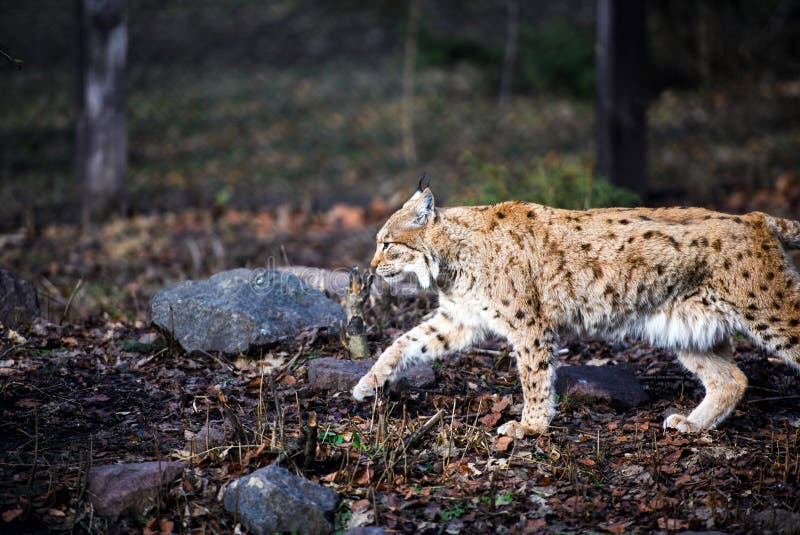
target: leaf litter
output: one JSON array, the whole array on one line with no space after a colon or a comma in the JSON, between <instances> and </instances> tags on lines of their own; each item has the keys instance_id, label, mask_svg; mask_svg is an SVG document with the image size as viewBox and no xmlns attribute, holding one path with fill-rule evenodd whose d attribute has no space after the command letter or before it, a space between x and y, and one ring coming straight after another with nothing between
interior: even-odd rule
<instances>
[{"instance_id":1,"label":"leaf litter","mask_svg":"<svg viewBox=\"0 0 800 535\"><path fill-rule=\"evenodd\" d=\"M800 387L792 371L741 340L735 356L751 383L735 414L719 429L691 437L660 429L667 410L689 411L702 398L702 387L679 367L673 355L636 342L609 344L591 340L565 340L564 363L577 364L593 359L632 366L651 399L637 409L619 411L605 404L562 399L549 434L520 440L495 436L497 426L519 415L521 399L514 363L506 343L497 339L442 361L436 368L437 385L426 389L391 390L373 403L356 404L347 393L313 392L307 385L308 361L321 356L348 358L337 337L311 332L295 339L234 360L215 355L187 355L147 324L147 297L169 280L194 276L190 253L168 254L186 227L206 240L220 239L227 251L237 251L231 241L242 229L226 230L224 220L194 216L159 233L166 242L140 258L118 261L89 238L62 266L40 265L41 272L62 295L68 295L67 277L102 271L113 286L130 290L119 295L117 306L134 314L90 313L103 303L77 297L70 315L62 320L57 307L28 330L0 331L0 532L89 531L100 533L230 533L236 520L223 510L220 499L230 481L276 461L338 492L343 501L336 520L339 529L374 524L394 533L670 532L684 530L753 531L757 513L795 509L800 501ZM182 478L169 486L157 508L112 526L93 514L86 491L86 474L92 465L159 459L190 462ZM436 306L429 295L373 299L367 313L369 345L377 353ZM369 258L374 229L367 227L352 247L333 247L338 231L322 229L310 238L292 238L292 249L329 268ZM281 247L279 238L240 249L218 264L196 267L200 275ZM303 451L312 414L319 432L309 459ZM28 250L58 245L45 239ZM83 292L99 282L87 275ZM359 259L336 255L344 249ZM441 411L434 426L425 427Z\"/></svg>"}]
</instances>

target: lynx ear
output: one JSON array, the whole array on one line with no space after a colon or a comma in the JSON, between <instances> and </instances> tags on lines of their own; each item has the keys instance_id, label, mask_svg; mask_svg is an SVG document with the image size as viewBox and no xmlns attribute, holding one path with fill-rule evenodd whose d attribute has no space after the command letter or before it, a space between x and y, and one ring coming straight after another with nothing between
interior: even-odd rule
<instances>
[{"instance_id":1,"label":"lynx ear","mask_svg":"<svg viewBox=\"0 0 800 535\"><path fill-rule=\"evenodd\" d=\"M435 206L433 194L429 188L425 188L425 190L414 194L416 198L412 207L411 208L415 216L414 221L414 225L425 226L433 215Z\"/></svg>"}]
</instances>

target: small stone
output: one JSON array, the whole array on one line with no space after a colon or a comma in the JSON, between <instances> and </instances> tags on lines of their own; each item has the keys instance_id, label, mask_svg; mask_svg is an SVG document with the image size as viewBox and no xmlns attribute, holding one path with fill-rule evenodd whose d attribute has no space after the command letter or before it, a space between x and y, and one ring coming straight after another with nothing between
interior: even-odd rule
<instances>
[{"instance_id":1,"label":"small stone","mask_svg":"<svg viewBox=\"0 0 800 535\"><path fill-rule=\"evenodd\" d=\"M324 357L310 360L308 366L308 381L311 388L316 390L341 392L351 390L363 375L367 373L376 361L371 359L359 360L346 360L329 357Z\"/></svg>"},{"instance_id":2,"label":"small stone","mask_svg":"<svg viewBox=\"0 0 800 535\"><path fill-rule=\"evenodd\" d=\"M386 532L380 527L370 526L360 526L348 529L345 533L345 535L385 535Z\"/></svg>"},{"instance_id":3,"label":"small stone","mask_svg":"<svg viewBox=\"0 0 800 535\"><path fill-rule=\"evenodd\" d=\"M241 478L230 485L224 494L224 507L229 512L252 533L256 535L267 535L276 532L293 532L310 535L322 533L329 533L333 531L335 514L339 501L338 495L333 491L296 475L281 467L270 465Z\"/></svg>"},{"instance_id":4,"label":"small stone","mask_svg":"<svg viewBox=\"0 0 800 535\"><path fill-rule=\"evenodd\" d=\"M152 322L168 335L173 335L186 351L218 352L234 355L296 336L304 329L317 328L335 328L346 319L341 306L289 273L259 269L235 269L215 274L206 280L184 282L160 291L153 299L150 309Z\"/></svg>"},{"instance_id":5,"label":"small stone","mask_svg":"<svg viewBox=\"0 0 800 535\"><path fill-rule=\"evenodd\" d=\"M635 407L646 401L648 397L643 388L636 378L630 366L622 365L612 366L561 366L557 370L556 392L563 397L585 401L604 401L621 408L628 408Z\"/></svg>"},{"instance_id":6,"label":"small stone","mask_svg":"<svg viewBox=\"0 0 800 535\"><path fill-rule=\"evenodd\" d=\"M340 392L352 390L355 385L370 369L377 362L373 359L355 360L348 360L325 357L309 361L308 376L309 385L315 390ZM436 377L433 369L428 363L419 363L405 370L399 376L394 385L402 387L409 387L417 389L428 388L435 385Z\"/></svg>"},{"instance_id":7,"label":"small stone","mask_svg":"<svg viewBox=\"0 0 800 535\"><path fill-rule=\"evenodd\" d=\"M15 329L29 324L35 318L39 316L39 309L36 289L30 282L17 278L12 272L0 268L0 323L8 328Z\"/></svg>"},{"instance_id":8,"label":"small stone","mask_svg":"<svg viewBox=\"0 0 800 535\"><path fill-rule=\"evenodd\" d=\"M182 473L185 467L184 462L166 462L152 461L150 462L97 466L90 469L88 491L90 500L96 512L114 522L122 513L129 512L142 514L154 504L159 492Z\"/></svg>"}]
</instances>

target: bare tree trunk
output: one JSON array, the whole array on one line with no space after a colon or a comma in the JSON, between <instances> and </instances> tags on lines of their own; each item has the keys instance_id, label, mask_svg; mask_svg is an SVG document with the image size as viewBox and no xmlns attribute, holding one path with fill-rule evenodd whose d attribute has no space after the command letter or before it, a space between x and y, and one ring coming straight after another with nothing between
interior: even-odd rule
<instances>
[{"instance_id":1,"label":"bare tree trunk","mask_svg":"<svg viewBox=\"0 0 800 535\"><path fill-rule=\"evenodd\" d=\"M597 133L597 166L599 174L608 178L612 183L640 193L645 191L646 153L647 144L646 127L646 92L644 78L646 63L646 4L644 0L597 0L597 105L596 109Z\"/></svg>"},{"instance_id":2,"label":"bare tree trunk","mask_svg":"<svg viewBox=\"0 0 800 535\"><path fill-rule=\"evenodd\" d=\"M125 110L125 74L128 34L127 29L127 0L75 0L78 20L78 42L79 48L78 71L78 88L77 151L76 166L82 192L82 217L84 225L111 212L124 210L125 179L127 172L127 124Z\"/></svg>"},{"instance_id":3,"label":"bare tree trunk","mask_svg":"<svg viewBox=\"0 0 800 535\"><path fill-rule=\"evenodd\" d=\"M405 48L404 66L402 86L403 92L401 125L403 137L403 152L407 164L414 164L417 160L417 155L413 127L415 75L418 47L418 35L420 12L420 0L409 0L409 7L408 24Z\"/></svg>"},{"instance_id":4,"label":"bare tree trunk","mask_svg":"<svg viewBox=\"0 0 800 535\"><path fill-rule=\"evenodd\" d=\"M517 43L518 27L519 7L518 0L507 0L507 35L504 58L501 76L501 85L499 99L499 105L501 117L506 115L512 92L514 68L517 54Z\"/></svg>"},{"instance_id":5,"label":"bare tree trunk","mask_svg":"<svg viewBox=\"0 0 800 535\"><path fill-rule=\"evenodd\" d=\"M701 83L705 87L709 87L711 80L711 66L710 62L711 54L711 49L709 21L710 17L709 10L705 2L698 2L696 9L696 21L695 30L697 50L697 56L696 60L697 70Z\"/></svg>"}]
</instances>

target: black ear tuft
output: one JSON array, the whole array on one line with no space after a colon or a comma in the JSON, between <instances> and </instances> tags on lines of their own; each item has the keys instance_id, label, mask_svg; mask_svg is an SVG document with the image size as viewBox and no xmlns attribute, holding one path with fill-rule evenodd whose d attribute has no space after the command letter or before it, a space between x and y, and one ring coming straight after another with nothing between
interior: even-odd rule
<instances>
[{"instance_id":1,"label":"black ear tuft","mask_svg":"<svg viewBox=\"0 0 800 535\"><path fill-rule=\"evenodd\" d=\"M426 173L428 172L422 172L424 173L420 176L417 191L422 192L425 188L429 188L431 180L431 177ZM427 178L427 184L426 182L424 189L423 187L423 183Z\"/></svg>"}]
</instances>

